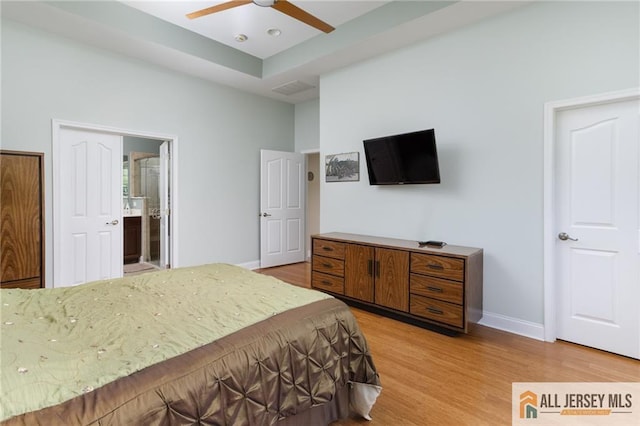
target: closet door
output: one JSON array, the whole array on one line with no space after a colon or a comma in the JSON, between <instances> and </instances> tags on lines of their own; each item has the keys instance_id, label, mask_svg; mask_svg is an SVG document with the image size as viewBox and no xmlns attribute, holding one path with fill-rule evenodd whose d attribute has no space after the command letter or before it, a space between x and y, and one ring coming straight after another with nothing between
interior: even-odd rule
<instances>
[{"instance_id":1,"label":"closet door","mask_svg":"<svg viewBox=\"0 0 640 426\"><path fill-rule=\"evenodd\" d=\"M0 262L0 287L5 288L37 288L44 287L44 250L43 165L43 154L1 150L0 155L0 250L2 254Z\"/></svg>"}]
</instances>

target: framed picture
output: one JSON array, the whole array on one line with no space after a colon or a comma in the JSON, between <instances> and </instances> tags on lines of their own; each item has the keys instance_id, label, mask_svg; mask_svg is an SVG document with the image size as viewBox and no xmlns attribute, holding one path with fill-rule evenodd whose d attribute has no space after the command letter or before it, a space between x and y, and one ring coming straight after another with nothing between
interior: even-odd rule
<instances>
[{"instance_id":1,"label":"framed picture","mask_svg":"<svg viewBox=\"0 0 640 426\"><path fill-rule=\"evenodd\" d=\"M328 155L325 158L325 170L326 182L336 182L359 181L359 152L350 152L352 153L347 153Z\"/></svg>"}]
</instances>

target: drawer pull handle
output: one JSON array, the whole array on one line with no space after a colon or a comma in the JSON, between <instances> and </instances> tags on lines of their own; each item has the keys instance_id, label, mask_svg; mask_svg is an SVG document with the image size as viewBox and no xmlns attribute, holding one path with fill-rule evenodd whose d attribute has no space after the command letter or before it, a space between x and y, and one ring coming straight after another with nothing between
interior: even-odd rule
<instances>
[{"instance_id":1,"label":"drawer pull handle","mask_svg":"<svg viewBox=\"0 0 640 426\"><path fill-rule=\"evenodd\" d=\"M327 263L323 263L322 266L323 266L330 269L332 268L332 265Z\"/></svg>"},{"instance_id":2,"label":"drawer pull handle","mask_svg":"<svg viewBox=\"0 0 640 426\"><path fill-rule=\"evenodd\" d=\"M437 270L442 270L445 268L441 265L437 264L428 264L427 266L432 269Z\"/></svg>"},{"instance_id":3,"label":"drawer pull handle","mask_svg":"<svg viewBox=\"0 0 640 426\"><path fill-rule=\"evenodd\" d=\"M332 283L326 280L323 280L321 283L328 286L331 286Z\"/></svg>"},{"instance_id":4,"label":"drawer pull handle","mask_svg":"<svg viewBox=\"0 0 640 426\"><path fill-rule=\"evenodd\" d=\"M443 291L443 289L441 288L430 286L429 287L428 285L427 290L434 292L442 293Z\"/></svg>"},{"instance_id":5,"label":"drawer pull handle","mask_svg":"<svg viewBox=\"0 0 640 426\"><path fill-rule=\"evenodd\" d=\"M334 248L325 246L321 248L325 251L333 251L333 249Z\"/></svg>"},{"instance_id":6,"label":"drawer pull handle","mask_svg":"<svg viewBox=\"0 0 640 426\"><path fill-rule=\"evenodd\" d=\"M441 310L435 308L429 307L427 307L427 311L434 314L443 315L444 312Z\"/></svg>"}]
</instances>

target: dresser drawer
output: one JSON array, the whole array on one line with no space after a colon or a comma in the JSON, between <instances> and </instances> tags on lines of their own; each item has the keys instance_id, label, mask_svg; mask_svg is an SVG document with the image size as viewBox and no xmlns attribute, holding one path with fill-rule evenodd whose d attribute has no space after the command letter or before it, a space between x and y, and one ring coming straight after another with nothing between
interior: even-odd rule
<instances>
[{"instance_id":1,"label":"dresser drawer","mask_svg":"<svg viewBox=\"0 0 640 426\"><path fill-rule=\"evenodd\" d=\"M412 273L410 277L410 291L412 294L416 294L444 301L461 305L463 304L463 285L461 282L453 281L422 275Z\"/></svg>"},{"instance_id":2,"label":"dresser drawer","mask_svg":"<svg viewBox=\"0 0 640 426\"><path fill-rule=\"evenodd\" d=\"M335 275L342 277L344 276L344 262L345 261L322 256L314 255L312 261L313 271L316 271L330 274Z\"/></svg>"},{"instance_id":3,"label":"dresser drawer","mask_svg":"<svg viewBox=\"0 0 640 426\"><path fill-rule=\"evenodd\" d=\"M313 254L318 255L344 260L345 258L345 250L346 244L344 243L327 240L319 239L313 239Z\"/></svg>"},{"instance_id":4,"label":"dresser drawer","mask_svg":"<svg viewBox=\"0 0 640 426\"><path fill-rule=\"evenodd\" d=\"M460 328L464 328L463 315L463 307L459 305L449 303L418 295L412 294L410 297L410 313L419 316Z\"/></svg>"},{"instance_id":5,"label":"dresser drawer","mask_svg":"<svg viewBox=\"0 0 640 426\"><path fill-rule=\"evenodd\" d=\"M326 291L338 294L344 294L344 278L335 276L314 271L312 274L312 287L320 289Z\"/></svg>"},{"instance_id":6,"label":"dresser drawer","mask_svg":"<svg viewBox=\"0 0 640 426\"><path fill-rule=\"evenodd\" d=\"M464 281L464 260L454 258L418 253L411 253L411 272L425 274L438 277L460 281Z\"/></svg>"}]
</instances>

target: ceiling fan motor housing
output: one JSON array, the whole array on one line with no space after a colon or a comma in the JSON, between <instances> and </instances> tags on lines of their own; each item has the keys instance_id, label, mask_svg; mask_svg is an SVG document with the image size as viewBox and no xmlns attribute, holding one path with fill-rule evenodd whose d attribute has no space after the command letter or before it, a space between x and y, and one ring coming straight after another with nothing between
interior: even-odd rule
<instances>
[{"instance_id":1,"label":"ceiling fan motor housing","mask_svg":"<svg viewBox=\"0 0 640 426\"><path fill-rule=\"evenodd\" d=\"M252 0L254 4L255 4L262 7L270 7L274 5L277 1L278 0Z\"/></svg>"}]
</instances>

